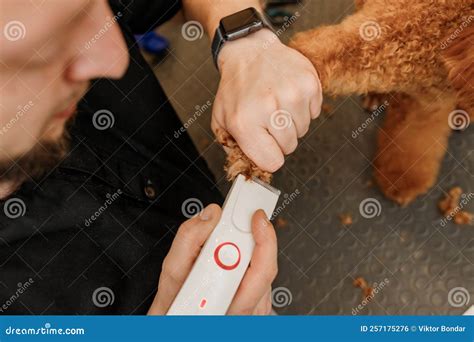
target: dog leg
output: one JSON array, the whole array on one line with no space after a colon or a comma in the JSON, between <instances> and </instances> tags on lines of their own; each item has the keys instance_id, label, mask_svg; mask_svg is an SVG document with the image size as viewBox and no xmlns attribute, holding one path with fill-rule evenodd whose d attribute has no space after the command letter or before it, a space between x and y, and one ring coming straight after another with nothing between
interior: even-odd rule
<instances>
[{"instance_id":1,"label":"dog leg","mask_svg":"<svg viewBox=\"0 0 474 342\"><path fill-rule=\"evenodd\" d=\"M378 134L378 150L374 159L375 179L384 194L389 198L402 205L406 205L412 201L418 196L428 191L435 183L439 170L441 162L445 154L451 129L448 123L449 113L455 109L456 100L453 94L439 92L431 95L421 95L417 98L404 94L394 94L387 112L384 124Z\"/></svg>"},{"instance_id":2,"label":"dog leg","mask_svg":"<svg viewBox=\"0 0 474 342\"><path fill-rule=\"evenodd\" d=\"M298 33L292 39L289 45L303 54L312 62L318 72L324 92L330 96L376 93L416 93L421 83L424 88L440 86L445 83L446 74L441 59L433 57L434 52L429 53L438 42L423 39L420 41L417 37L422 36L427 27L417 26L414 34L403 34L403 22L410 19L397 20L392 14L380 10L381 1L367 1L361 10L346 18L339 25L324 26ZM400 18L407 16L406 9L401 10Z\"/></svg>"},{"instance_id":3,"label":"dog leg","mask_svg":"<svg viewBox=\"0 0 474 342\"><path fill-rule=\"evenodd\" d=\"M339 25L336 26L324 26L311 30L299 33L294 36L288 45L297 50L307 57L315 67L319 75L324 93L333 96L341 95L360 94L366 94L370 91L381 91L378 89L368 89L361 84L366 83L360 80L368 75L367 71L362 72L357 68L358 62L349 60L345 57L351 46L357 43L357 38L343 31Z\"/></svg>"}]
</instances>

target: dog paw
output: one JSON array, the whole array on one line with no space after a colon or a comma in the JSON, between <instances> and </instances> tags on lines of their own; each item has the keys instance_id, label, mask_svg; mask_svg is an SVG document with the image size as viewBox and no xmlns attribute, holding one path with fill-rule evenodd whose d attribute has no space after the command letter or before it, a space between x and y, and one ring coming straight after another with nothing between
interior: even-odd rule
<instances>
[{"instance_id":1,"label":"dog paw","mask_svg":"<svg viewBox=\"0 0 474 342\"><path fill-rule=\"evenodd\" d=\"M412 167L408 166L405 168L394 165L388 161L388 163L377 160L375 162L375 180L386 197L394 201L400 205L405 206L412 202L417 197L427 192L433 185L437 176L437 171L434 169L429 169L414 165Z\"/></svg>"},{"instance_id":2,"label":"dog paw","mask_svg":"<svg viewBox=\"0 0 474 342\"><path fill-rule=\"evenodd\" d=\"M223 130L218 130L216 133L216 138L218 142L222 144L227 154L227 159L224 168L227 175L227 179L231 181L241 174L248 179L254 177L258 178L267 183L270 183L272 178L272 174L257 167L255 163L248 158L243 152L230 134Z\"/></svg>"}]
</instances>

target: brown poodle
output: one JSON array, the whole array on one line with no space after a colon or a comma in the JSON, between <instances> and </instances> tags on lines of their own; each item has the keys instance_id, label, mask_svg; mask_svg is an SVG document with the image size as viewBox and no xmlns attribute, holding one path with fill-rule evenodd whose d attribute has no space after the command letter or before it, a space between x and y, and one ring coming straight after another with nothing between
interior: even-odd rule
<instances>
[{"instance_id":1,"label":"brown poodle","mask_svg":"<svg viewBox=\"0 0 474 342\"><path fill-rule=\"evenodd\" d=\"M376 94L378 98L384 97L388 103L384 126L378 133L378 150L374 159L375 179L386 196L404 206L434 185L452 129L465 130L474 114L474 0L468 0L364 0L356 0L357 12L337 25L319 27L296 35L290 45L308 57L315 66L320 76L324 92L329 95ZM238 173L260 176L266 180L270 180L270 175L260 171L245 157L232 140L225 132L218 132L218 140L231 148L226 168L230 179Z\"/></svg>"}]
</instances>

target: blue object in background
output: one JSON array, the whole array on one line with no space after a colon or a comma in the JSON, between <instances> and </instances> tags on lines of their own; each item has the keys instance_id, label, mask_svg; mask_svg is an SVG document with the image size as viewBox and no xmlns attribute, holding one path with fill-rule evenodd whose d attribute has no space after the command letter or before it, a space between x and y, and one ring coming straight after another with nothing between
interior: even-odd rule
<instances>
[{"instance_id":1,"label":"blue object in background","mask_svg":"<svg viewBox=\"0 0 474 342\"><path fill-rule=\"evenodd\" d=\"M143 50L149 53L158 55L165 52L169 46L169 41L165 38L163 36L159 35L153 31L151 31L142 35L135 35L139 45Z\"/></svg>"}]
</instances>

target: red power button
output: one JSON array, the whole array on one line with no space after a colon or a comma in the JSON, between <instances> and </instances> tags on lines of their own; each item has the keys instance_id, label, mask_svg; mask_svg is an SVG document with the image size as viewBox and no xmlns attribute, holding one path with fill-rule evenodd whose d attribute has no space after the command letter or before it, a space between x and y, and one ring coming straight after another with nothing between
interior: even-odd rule
<instances>
[{"instance_id":1,"label":"red power button","mask_svg":"<svg viewBox=\"0 0 474 342\"><path fill-rule=\"evenodd\" d=\"M225 270L232 270L236 268L240 262L240 251L238 247L235 243L229 242L224 242L217 246L214 252L214 260L218 266Z\"/></svg>"}]
</instances>

